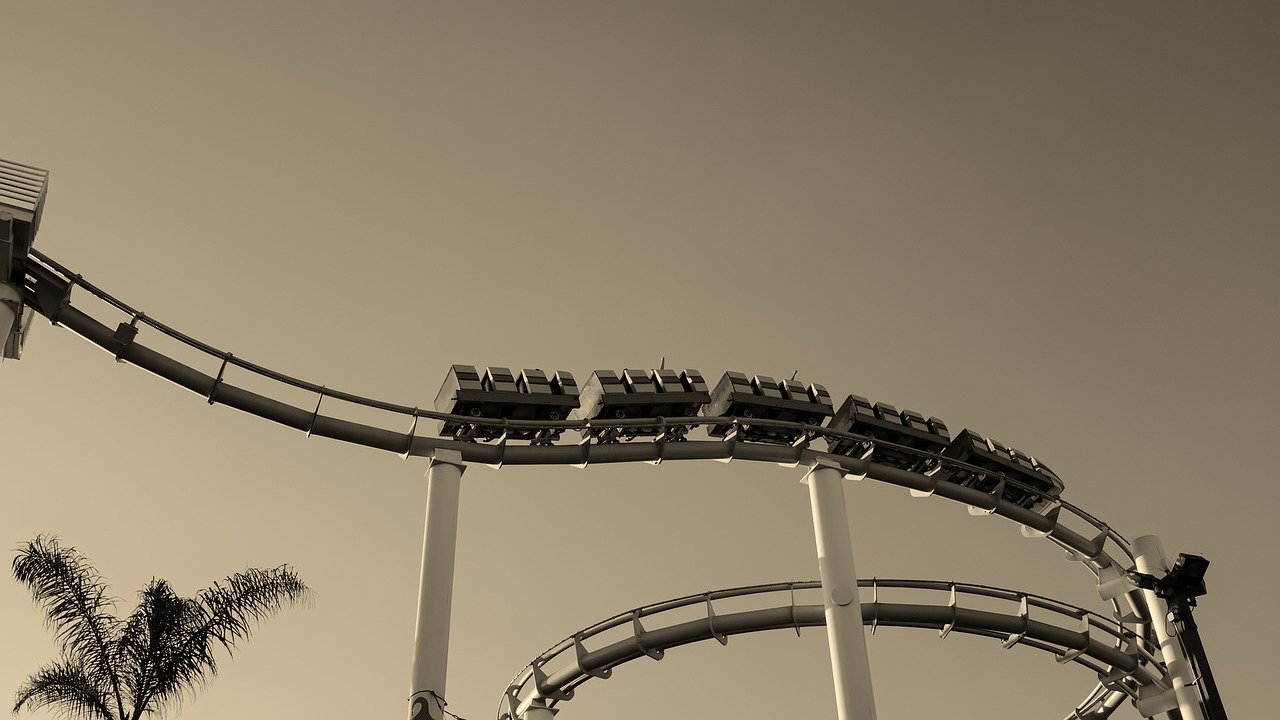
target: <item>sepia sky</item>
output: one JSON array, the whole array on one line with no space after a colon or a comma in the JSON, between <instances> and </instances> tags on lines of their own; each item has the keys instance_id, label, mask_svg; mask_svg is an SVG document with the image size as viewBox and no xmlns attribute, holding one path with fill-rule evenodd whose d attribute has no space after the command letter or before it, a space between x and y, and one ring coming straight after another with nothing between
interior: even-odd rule
<instances>
[{"instance_id":1,"label":"sepia sky","mask_svg":"<svg viewBox=\"0 0 1280 720\"><path fill-rule=\"evenodd\" d=\"M1276 466L1280 216L1280 9L1269 3L428 2L0 3L0 157L52 171L38 249L154 318L239 357L337 390L428 408L451 363L570 370L582 381L596 368L694 367L713 380L727 369L824 383L838 402L852 392L972 428L1042 458L1066 481L1066 497L1129 537L1159 533L1169 553L1198 552L1213 562L1197 616L1228 712L1245 719L1271 710L1267 653L1276 645ZM427 464L299 433L204 401L38 320L21 361L0 364L0 547L54 532L95 560L128 611L137 587L162 576L187 595L238 569L292 563L317 592L312 608L288 611L261 628L205 692L181 706L183 720L237 717L405 718ZM763 464L713 462L601 467L473 467L464 474L447 701L466 720L491 719L508 681L536 654L579 629L633 607L710 589L818 577L803 471ZM825 634L816 628L679 648L583 686L561 718L835 717ZM1020 589L1103 610L1089 572L1048 541L1023 539L1016 524L871 481L845 486L860 575L967 581ZM1094 684L1089 670L979 638L888 628L868 638L879 717L1063 718ZM0 702L56 650L23 588L0 579Z\"/></svg>"}]
</instances>

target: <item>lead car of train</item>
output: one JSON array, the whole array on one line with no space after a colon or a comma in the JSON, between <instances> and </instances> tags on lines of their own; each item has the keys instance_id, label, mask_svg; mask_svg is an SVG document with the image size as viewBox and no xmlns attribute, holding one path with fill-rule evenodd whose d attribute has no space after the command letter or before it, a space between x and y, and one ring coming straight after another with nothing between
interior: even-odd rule
<instances>
[{"instance_id":1,"label":"lead car of train","mask_svg":"<svg viewBox=\"0 0 1280 720\"><path fill-rule=\"evenodd\" d=\"M556 428L514 428L474 422L482 418L539 421L574 420L594 421L581 432L597 442L617 442L643 437L683 440L690 427L679 419L696 417L725 419L706 425L710 436L776 444L797 444L817 435L824 436L830 453L857 457L904 470L927 474L992 493L999 489L1003 499L1038 512L1048 512L1065 487L1056 474L1036 458L965 427L953 437L943 421L850 394L837 411L824 386L727 371L711 389L697 370L595 370L580 389L571 373L523 369L518 375L505 367L489 367L482 373L470 365L453 365L435 400L435 410L462 418L441 422L440 434L464 439L491 440L503 435L510 439L550 442L561 435ZM760 423L752 420L783 421L794 424ZM643 419L655 419L653 424L634 422Z\"/></svg>"}]
</instances>

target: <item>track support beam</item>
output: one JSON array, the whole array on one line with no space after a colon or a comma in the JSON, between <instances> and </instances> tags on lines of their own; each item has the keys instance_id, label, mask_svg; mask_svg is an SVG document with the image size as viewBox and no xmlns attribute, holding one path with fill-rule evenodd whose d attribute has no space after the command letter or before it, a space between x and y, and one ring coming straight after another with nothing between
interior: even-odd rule
<instances>
[{"instance_id":1,"label":"track support beam","mask_svg":"<svg viewBox=\"0 0 1280 720\"><path fill-rule=\"evenodd\" d=\"M431 461L427 474L427 495L419 598L415 634L409 719L414 720L444 720L444 697L448 655L461 476L465 468L460 457L445 457L446 453L439 451Z\"/></svg>"},{"instance_id":2,"label":"track support beam","mask_svg":"<svg viewBox=\"0 0 1280 720\"><path fill-rule=\"evenodd\" d=\"M842 485L845 471L835 466L820 463L814 465L804 479L809 489L823 594L823 600L839 720L877 720L855 568L851 534Z\"/></svg>"}]
</instances>

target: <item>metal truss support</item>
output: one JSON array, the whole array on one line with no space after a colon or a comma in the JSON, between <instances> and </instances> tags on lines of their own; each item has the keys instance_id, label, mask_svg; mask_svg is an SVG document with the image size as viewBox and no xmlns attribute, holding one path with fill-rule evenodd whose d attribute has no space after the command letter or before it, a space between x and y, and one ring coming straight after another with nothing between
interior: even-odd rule
<instances>
[{"instance_id":1,"label":"metal truss support","mask_svg":"<svg viewBox=\"0 0 1280 720\"><path fill-rule=\"evenodd\" d=\"M849 522L842 485L845 472L838 467L819 463L814 465L804 480L809 488L823 596L823 601L835 689L838 720L876 720L871 678L860 603Z\"/></svg>"},{"instance_id":2,"label":"metal truss support","mask_svg":"<svg viewBox=\"0 0 1280 720\"><path fill-rule=\"evenodd\" d=\"M443 457L446 453L438 452L431 462L427 474L427 495L421 578L415 635L409 720L444 720L444 697L448 654L461 476L465 468L460 457Z\"/></svg>"},{"instance_id":3,"label":"metal truss support","mask_svg":"<svg viewBox=\"0 0 1280 720\"><path fill-rule=\"evenodd\" d=\"M1165 663L1182 720L1206 720L1200 696L1196 686L1197 680L1181 641L1174 630L1168 602L1153 590L1143 590L1150 612L1152 626L1158 640L1161 655ZM1164 577L1170 569L1159 538L1153 534L1134 538L1132 544L1137 572L1156 577Z\"/></svg>"}]
</instances>

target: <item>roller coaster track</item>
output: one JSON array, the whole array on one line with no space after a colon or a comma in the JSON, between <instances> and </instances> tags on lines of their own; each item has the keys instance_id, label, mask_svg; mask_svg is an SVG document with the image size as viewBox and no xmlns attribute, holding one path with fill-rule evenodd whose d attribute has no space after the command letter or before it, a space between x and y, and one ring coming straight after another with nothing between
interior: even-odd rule
<instances>
[{"instance_id":1,"label":"roller coaster track","mask_svg":"<svg viewBox=\"0 0 1280 720\"><path fill-rule=\"evenodd\" d=\"M796 592L821 591L821 582L807 581L735 588L688 596L626 611L579 631L538 656L513 679L499 705L497 720L519 720L533 702L550 707L573 698L575 689L593 678L609 678L614 668L640 658L662 659L666 650L686 644L714 639L726 645L730 636L761 631L820 627L826 624L820 594L811 594L816 603L799 603ZM1144 685L1162 685L1157 660L1130 629L1105 617L1048 598L987 586L937 581L869 579L859 581L859 587L870 591L870 598L862 603L863 622L874 631L878 627L933 628L943 637L955 632L996 638L1007 649L1018 645L1051 652L1059 663L1078 663L1111 680L1131 676ZM771 606L735 612L716 612L714 602L756 596L782 597ZM937 598L933 603L887 602L881 595L903 591L928 591ZM993 598L1008 606L1007 613L965 606L977 598ZM684 608L700 609L703 616L689 620ZM606 633L616 637L619 628L625 633L621 639L602 641ZM601 641L596 649L586 648L594 640Z\"/></svg>"},{"instance_id":2,"label":"roller coaster track","mask_svg":"<svg viewBox=\"0 0 1280 720\"><path fill-rule=\"evenodd\" d=\"M903 487L920 496L935 495L968 505L973 513L999 515L1018 523L1026 537L1045 537L1067 551L1067 559L1083 563L1102 582L1133 566L1133 552L1128 541L1099 519L1077 507L1009 477L1002 481L1044 501L1037 512L1008 501L1000 494L950 482L936 474L919 474L864 459L820 451L812 444L842 439L878 442L862 436L821 427L755 418L749 424L789 429L802 439L788 446L740 440L742 433L730 431L724 439L695 439L685 434L676 439L602 443L591 440L590 431L601 428L647 427L670 424L688 428L727 425L740 429L745 421L727 417L635 418L621 420L519 421L458 416L368 398L298 379L250 362L180 332L113 297L34 248L27 259L22 301L54 324L63 326L114 356L202 396L209 404L221 404L306 433L407 456L449 455L464 462L492 465L587 465L595 463L742 460L797 466L823 461L840 467L847 474ZM1100 683L1067 718L1108 717L1124 698L1145 683L1132 674L1115 676L1117 665L1100 676ZM505 432L491 443L419 434L420 419L480 426L540 431L551 440L509 445ZM1111 601L1117 624L1133 626L1132 634L1143 648L1154 640L1143 593L1130 590ZM315 406L308 409L236 385L228 380L240 370L274 384L315 394ZM195 350L210 361L205 372L137 341L142 329L154 330L159 343L174 343L185 352ZM340 417L344 408L374 410L409 427L403 430ZM72 304L72 293L78 287L120 316L109 320ZM936 467L982 471L959 461L894 445L894 449L930 459ZM582 442L552 442L568 431L580 431Z\"/></svg>"}]
</instances>

